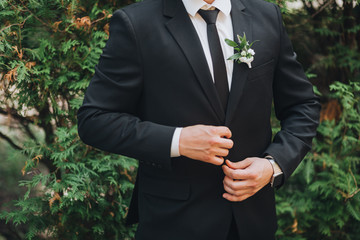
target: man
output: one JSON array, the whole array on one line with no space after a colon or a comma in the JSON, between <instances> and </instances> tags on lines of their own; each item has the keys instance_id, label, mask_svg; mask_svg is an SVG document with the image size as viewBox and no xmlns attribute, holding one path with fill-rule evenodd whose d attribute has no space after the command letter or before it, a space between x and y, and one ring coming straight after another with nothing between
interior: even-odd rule
<instances>
[{"instance_id":1,"label":"man","mask_svg":"<svg viewBox=\"0 0 360 240\"><path fill-rule=\"evenodd\" d=\"M292 173L309 150L318 124L319 103L312 90L312 86L306 78L301 66L297 61L290 42L283 26L279 8L273 4L258 0L146 0L114 12L110 26L110 36L85 96L84 102L78 113L79 135L85 143L107 151L132 157L140 160L138 175L128 218L130 222L139 221L136 240L188 240L273 239L277 227L273 187L280 187ZM255 53L251 68L246 64L226 60L234 53L234 49L225 43L225 38L233 39L244 32L249 42L259 40L252 47ZM272 141L270 118L272 100L282 128Z\"/></svg>"}]
</instances>

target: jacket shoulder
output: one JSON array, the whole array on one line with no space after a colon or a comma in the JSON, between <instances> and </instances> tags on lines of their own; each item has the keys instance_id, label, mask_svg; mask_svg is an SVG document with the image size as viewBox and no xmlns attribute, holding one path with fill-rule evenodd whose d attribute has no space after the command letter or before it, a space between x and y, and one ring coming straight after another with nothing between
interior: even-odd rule
<instances>
[{"instance_id":1,"label":"jacket shoulder","mask_svg":"<svg viewBox=\"0 0 360 240\"><path fill-rule=\"evenodd\" d=\"M275 4L274 3L263 0L234 0L237 1L241 1L245 6L247 11L251 13L253 16L257 16L262 15L260 16L269 18L274 18L278 19L278 6Z\"/></svg>"},{"instance_id":2,"label":"jacket shoulder","mask_svg":"<svg viewBox=\"0 0 360 240\"><path fill-rule=\"evenodd\" d=\"M140 19L145 19L153 17L159 14L161 14L162 10L162 0L146 0L139 2L128 5L122 8L115 11L114 14L117 12L121 11L125 12L128 17L132 19L134 18L139 20Z\"/></svg>"}]
</instances>

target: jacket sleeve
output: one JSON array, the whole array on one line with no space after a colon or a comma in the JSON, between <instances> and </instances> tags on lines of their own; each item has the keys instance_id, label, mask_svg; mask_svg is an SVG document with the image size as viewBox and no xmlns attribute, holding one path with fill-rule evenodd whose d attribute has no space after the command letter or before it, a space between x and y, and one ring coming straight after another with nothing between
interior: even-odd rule
<instances>
[{"instance_id":1,"label":"jacket sleeve","mask_svg":"<svg viewBox=\"0 0 360 240\"><path fill-rule=\"evenodd\" d=\"M78 133L83 142L100 149L106 151L127 156L138 159L142 162L158 167L171 169L171 164L170 151L172 138L175 128L141 120L137 115L137 106L142 93L142 87L143 83L141 59L138 40L131 22L124 10L119 10L114 13L110 23L110 36L101 56L85 95L84 101L78 112Z\"/></svg>"},{"instance_id":2,"label":"jacket sleeve","mask_svg":"<svg viewBox=\"0 0 360 240\"><path fill-rule=\"evenodd\" d=\"M319 116L320 106L319 101L313 91L313 86L308 80L301 65L296 59L296 57L282 21L280 10L276 5L276 9L278 16L281 42L277 65L276 67L273 85L273 93L276 117L280 120L281 126L281 130L275 136L273 141L268 147L265 152L266 155L272 155L281 168L284 174L284 181L290 176L311 148L312 140L316 135L316 131L319 121Z\"/></svg>"}]
</instances>

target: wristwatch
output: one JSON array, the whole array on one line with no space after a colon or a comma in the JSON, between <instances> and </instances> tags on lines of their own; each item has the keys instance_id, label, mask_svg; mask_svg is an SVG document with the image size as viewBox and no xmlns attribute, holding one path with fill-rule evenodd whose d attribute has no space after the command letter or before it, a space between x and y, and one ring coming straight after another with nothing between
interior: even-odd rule
<instances>
[{"instance_id":1,"label":"wristwatch","mask_svg":"<svg viewBox=\"0 0 360 240\"><path fill-rule=\"evenodd\" d=\"M270 156L266 156L265 159L269 160L273 168L273 173L274 171L272 178L271 176L270 184L272 188L277 187L281 185L283 177L283 173L281 169L277 163L275 162L274 158Z\"/></svg>"}]
</instances>

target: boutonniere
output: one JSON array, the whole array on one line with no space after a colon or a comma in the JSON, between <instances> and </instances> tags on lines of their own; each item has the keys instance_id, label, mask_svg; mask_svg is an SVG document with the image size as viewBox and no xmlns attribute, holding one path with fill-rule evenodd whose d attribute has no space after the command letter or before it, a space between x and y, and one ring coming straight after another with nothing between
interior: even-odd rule
<instances>
[{"instance_id":1,"label":"boutonniere","mask_svg":"<svg viewBox=\"0 0 360 240\"><path fill-rule=\"evenodd\" d=\"M255 51L251 48L254 43L258 41L259 40L253 41L255 42L250 43L246 40L246 36L244 32L243 37L237 34L238 43L229 39L224 39L227 44L235 49L235 54L228 58L227 60L234 60L239 63L243 63L242 62L247 64L250 69L251 67L251 63L254 59Z\"/></svg>"}]
</instances>

